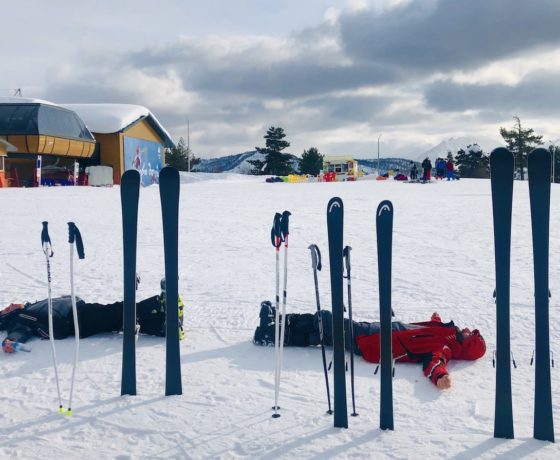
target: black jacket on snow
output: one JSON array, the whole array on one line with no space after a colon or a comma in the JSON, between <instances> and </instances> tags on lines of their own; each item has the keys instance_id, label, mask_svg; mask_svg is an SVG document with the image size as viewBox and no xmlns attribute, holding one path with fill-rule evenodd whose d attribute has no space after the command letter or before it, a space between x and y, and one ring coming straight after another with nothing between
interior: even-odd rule
<instances>
[{"instance_id":1,"label":"black jacket on snow","mask_svg":"<svg viewBox=\"0 0 560 460\"><path fill-rule=\"evenodd\" d=\"M48 310L48 300L44 299L38 302L25 304L24 308L15 310L0 318L0 330L7 330L7 339L24 343L32 336L38 336L42 338L49 338ZM123 302L117 302L110 304L87 303L78 297L76 297L80 338L85 338L98 333L118 331L122 329L123 313ZM137 320L143 333L160 336L165 336L165 310L164 305L159 296L154 296L137 303ZM52 299L53 309L53 326L55 339L63 339L74 334L74 326L71 299L70 295Z\"/></svg>"}]
</instances>

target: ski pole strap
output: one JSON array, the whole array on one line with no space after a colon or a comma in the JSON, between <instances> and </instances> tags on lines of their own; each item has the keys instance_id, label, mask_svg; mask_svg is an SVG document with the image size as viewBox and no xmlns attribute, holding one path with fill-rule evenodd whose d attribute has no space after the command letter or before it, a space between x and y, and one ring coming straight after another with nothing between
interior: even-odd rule
<instances>
[{"instance_id":1,"label":"ski pole strap","mask_svg":"<svg viewBox=\"0 0 560 460\"><path fill-rule=\"evenodd\" d=\"M321 271L322 267L321 260L321 254L319 249L317 245L313 244L308 247L308 248L311 252L312 264L312 268L315 270Z\"/></svg>"},{"instance_id":2,"label":"ski pole strap","mask_svg":"<svg viewBox=\"0 0 560 460\"><path fill-rule=\"evenodd\" d=\"M41 241L43 248L44 252L50 257L52 257L54 253L53 252L49 234L48 231L48 223L49 222L46 221L42 222L42 224ZM48 250L49 248L50 250L50 254L48 254Z\"/></svg>"},{"instance_id":3,"label":"ski pole strap","mask_svg":"<svg viewBox=\"0 0 560 460\"><path fill-rule=\"evenodd\" d=\"M282 239L281 238L281 222L282 216L280 213L276 213L274 217L273 224L271 231L271 241L273 246L278 249L280 247Z\"/></svg>"},{"instance_id":4,"label":"ski pole strap","mask_svg":"<svg viewBox=\"0 0 560 460\"><path fill-rule=\"evenodd\" d=\"M78 228L74 222L68 222L69 238L69 243L71 244L76 243L76 247L79 259L84 259L85 257L84 248L82 239L81 234Z\"/></svg>"},{"instance_id":5,"label":"ski pole strap","mask_svg":"<svg viewBox=\"0 0 560 460\"><path fill-rule=\"evenodd\" d=\"M345 261L346 273L346 277L350 277L351 266L350 261L350 252L353 248L349 246L345 246L343 250L343 256Z\"/></svg>"},{"instance_id":6,"label":"ski pole strap","mask_svg":"<svg viewBox=\"0 0 560 460\"><path fill-rule=\"evenodd\" d=\"M289 234L289 216L292 214L288 211L286 210L282 213L280 225L281 223L281 233L282 241L284 241Z\"/></svg>"}]
</instances>

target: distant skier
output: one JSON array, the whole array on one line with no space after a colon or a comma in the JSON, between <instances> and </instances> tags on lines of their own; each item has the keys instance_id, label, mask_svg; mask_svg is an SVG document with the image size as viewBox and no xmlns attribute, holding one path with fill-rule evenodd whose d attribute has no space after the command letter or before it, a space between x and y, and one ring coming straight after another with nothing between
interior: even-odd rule
<instances>
[{"instance_id":1,"label":"distant skier","mask_svg":"<svg viewBox=\"0 0 560 460\"><path fill-rule=\"evenodd\" d=\"M430 321L414 323L393 322L392 345L393 357L396 362L411 362L422 363L424 375L440 389L448 389L452 384L446 366L450 359L474 360L481 358L486 352L485 342L478 330L461 329L452 322L443 323L438 313L433 313ZM353 344L349 344L348 319L344 321L346 348L363 357L366 361L378 363L380 357L379 322L353 322L353 327L355 340ZM307 346L320 345L319 316L315 314L286 314L285 346ZM263 302L261 308L260 323L255 332L253 342L257 345L274 345L274 309L269 302ZM322 310L321 317L325 345L332 346L332 312Z\"/></svg>"},{"instance_id":2,"label":"distant skier","mask_svg":"<svg viewBox=\"0 0 560 460\"><path fill-rule=\"evenodd\" d=\"M439 157L436 161L436 178L442 180L443 180L446 168L446 163L444 159Z\"/></svg>"},{"instance_id":3,"label":"distant skier","mask_svg":"<svg viewBox=\"0 0 560 460\"><path fill-rule=\"evenodd\" d=\"M49 339L48 312L48 301L45 299L37 302L22 304L13 304L0 311L0 330L7 330L7 336L2 342L2 347L5 353L12 353L18 349L20 345L35 336L45 339ZM77 297L78 320L81 339L104 332L113 332L122 330L123 312L123 302L117 302L110 304L88 303ZM137 317L137 331L150 335L165 337L165 296L163 291L161 295L154 296L137 303L136 307ZM55 339L62 339L74 335L71 296L65 296L52 299L53 305L53 312L54 334ZM179 296L179 331L180 339L184 338L183 323L183 303Z\"/></svg>"},{"instance_id":4,"label":"distant skier","mask_svg":"<svg viewBox=\"0 0 560 460\"><path fill-rule=\"evenodd\" d=\"M410 179L413 180L417 180L418 178L418 170L417 166L415 162L411 161L410 164Z\"/></svg>"},{"instance_id":5,"label":"distant skier","mask_svg":"<svg viewBox=\"0 0 560 460\"><path fill-rule=\"evenodd\" d=\"M454 163L452 159L449 159L446 164L447 175L447 179L448 181L452 180L456 180L456 178L454 172Z\"/></svg>"},{"instance_id":6,"label":"distant skier","mask_svg":"<svg viewBox=\"0 0 560 460\"><path fill-rule=\"evenodd\" d=\"M423 180L428 181L432 180L431 179L431 175L432 165L430 160L427 156L422 163L421 165L423 169Z\"/></svg>"}]
</instances>

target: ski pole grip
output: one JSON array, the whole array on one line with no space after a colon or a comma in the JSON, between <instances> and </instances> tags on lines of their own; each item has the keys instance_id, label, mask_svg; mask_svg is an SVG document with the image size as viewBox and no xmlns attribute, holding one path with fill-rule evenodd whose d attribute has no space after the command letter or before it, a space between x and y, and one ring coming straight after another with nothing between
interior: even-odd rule
<instances>
[{"instance_id":1,"label":"ski pole grip","mask_svg":"<svg viewBox=\"0 0 560 460\"><path fill-rule=\"evenodd\" d=\"M53 256L52 246L48 230L48 222L43 220L42 225L43 227L41 233L41 241L45 254L48 254L50 258L51 257ZM50 254L47 253L50 248Z\"/></svg>"},{"instance_id":2,"label":"ski pole grip","mask_svg":"<svg viewBox=\"0 0 560 460\"><path fill-rule=\"evenodd\" d=\"M349 246L345 246L343 250L343 255L345 262L346 270L348 276L350 272L351 263L350 265L350 252L352 249L353 248Z\"/></svg>"},{"instance_id":3,"label":"ski pole grip","mask_svg":"<svg viewBox=\"0 0 560 460\"><path fill-rule=\"evenodd\" d=\"M68 222L69 236L69 243L71 244L76 243L76 247L79 259L84 259L85 257L83 242L80 231L74 222Z\"/></svg>"},{"instance_id":4,"label":"ski pole grip","mask_svg":"<svg viewBox=\"0 0 560 460\"><path fill-rule=\"evenodd\" d=\"M289 217L291 214L289 211L285 210L282 215L281 218L281 232L282 238L284 241L285 237L289 235Z\"/></svg>"},{"instance_id":5,"label":"ski pole grip","mask_svg":"<svg viewBox=\"0 0 560 460\"><path fill-rule=\"evenodd\" d=\"M312 268L315 270L321 271L322 267L321 260L321 254L319 249L317 245L313 244L308 247L309 248L311 252L312 264Z\"/></svg>"},{"instance_id":6,"label":"ski pole grip","mask_svg":"<svg viewBox=\"0 0 560 460\"><path fill-rule=\"evenodd\" d=\"M42 244L49 243L50 243L50 237L48 231L48 223L47 221L43 221L42 224L43 227L41 233L41 240Z\"/></svg>"},{"instance_id":7,"label":"ski pole grip","mask_svg":"<svg viewBox=\"0 0 560 460\"><path fill-rule=\"evenodd\" d=\"M281 239L281 220L282 216L280 213L276 213L274 217L273 224L271 231L271 240L272 244L275 248L279 248L280 247Z\"/></svg>"}]
</instances>

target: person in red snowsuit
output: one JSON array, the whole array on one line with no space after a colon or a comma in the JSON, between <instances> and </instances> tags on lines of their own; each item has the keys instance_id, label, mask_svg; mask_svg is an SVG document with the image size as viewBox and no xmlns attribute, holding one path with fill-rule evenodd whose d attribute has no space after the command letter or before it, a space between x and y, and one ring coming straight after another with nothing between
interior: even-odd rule
<instances>
[{"instance_id":1,"label":"person in red snowsuit","mask_svg":"<svg viewBox=\"0 0 560 460\"><path fill-rule=\"evenodd\" d=\"M481 358L485 354L486 348L484 339L476 329L472 331L467 328L461 329L452 322L443 323L438 313L433 313L430 321L414 323L405 323L396 321L392 323L392 349L393 357L396 362L411 362L422 363L424 375L440 389L451 388L451 379L446 365L451 359L474 360ZM353 322L354 343L350 345L348 329L349 323L346 318L344 323L346 348L363 357L367 362L378 363L380 359L380 346L379 323ZM286 314L285 346L301 346L320 345L319 322L319 314ZM261 306L261 323L255 332L253 342L258 345L274 345L274 308ZM325 346L332 346L332 314L328 311L322 311L320 316L324 333L323 338Z\"/></svg>"}]
</instances>

